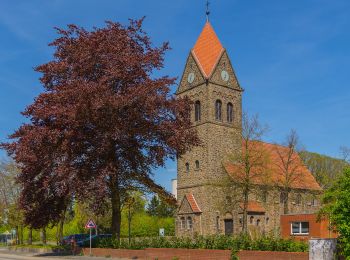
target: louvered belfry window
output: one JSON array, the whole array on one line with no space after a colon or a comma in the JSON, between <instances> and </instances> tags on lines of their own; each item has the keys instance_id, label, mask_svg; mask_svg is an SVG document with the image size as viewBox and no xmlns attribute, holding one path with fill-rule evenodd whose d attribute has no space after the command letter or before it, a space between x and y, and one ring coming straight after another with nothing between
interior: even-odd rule
<instances>
[{"instance_id":1,"label":"louvered belfry window","mask_svg":"<svg viewBox=\"0 0 350 260\"><path fill-rule=\"evenodd\" d=\"M201 119L201 106L200 101L196 101L195 104L195 121L200 121Z\"/></svg>"},{"instance_id":2,"label":"louvered belfry window","mask_svg":"<svg viewBox=\"0 0 350 260\"><path fill-rule=\"evenodd\" d=\"M228 103L227 106L227 121L228 123L232 123L233 121L233 107L232 103Z\"/></svg>"}]
</instances>

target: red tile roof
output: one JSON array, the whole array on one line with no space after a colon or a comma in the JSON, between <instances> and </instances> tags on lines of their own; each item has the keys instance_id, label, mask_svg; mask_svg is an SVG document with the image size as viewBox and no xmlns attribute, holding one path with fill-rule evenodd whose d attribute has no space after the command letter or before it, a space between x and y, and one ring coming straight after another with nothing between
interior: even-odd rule
<instances>
[{"instance_id":1,"label":"red tile roof","mask_svg":"<svg viewBox=\"0 0 350 260\"><path fill-rule=\"evenodd\" d=\"M202 212L199 207L195 199L193 194L191 193L187 194L186 193L186 198L190 205L193 212L196 213L200 213Z\"/></svg>"},{"instance_id":2,"label":"red tile roof","mask_svg":"<svg viewBox=\"0 0 350 260\"><path fill-rule=\"evenodd\" d=\"M213 28L209 22L207 22L204 27L195 45L192 50L192 52L206 78L210 76L222 53L224 49L219 40Z\"/></svg>"},{"instance_id":3,"label":"red tile roof","mask_svg":"<svg viewBox=\"0 0 350 260\"><path fill-rule=\"evenodd\" d=\"M281 187L285 186L287 179L284 169L284 165L281 158L287 159L289 148L279 145L266 143L264 142L253 141L249 143L250 149L256 151L260 150L266 158L264 158L264 166L260 167L252 167L251 172L251 183L259 185L263 184L280 186ZM289 181L291 188L321 191L322 189L315 179L313 175L303 163L298 153L294 152L291 157L291 161L290 168L293 168L293 174L290 174ZM236 179L244 178L243 175L245 172L241 165L230 162L226 162L224 165L226 171L232 178ZM245 148L243 144L243 153Z\"/></svg>"},{"instance_id":4,"label":"red tile roof","mask_svg":"<svg viewBox=\"0 0 350 260\"><path fill-rule=\"evenodd\" d=\"M248 201L248 205L247 210L249 212L265 212L265 210L263 206L258 202L254 201ZM242 201L240 204L240 208L243 210L244 205Z\"/></svg>"}]
</instances>

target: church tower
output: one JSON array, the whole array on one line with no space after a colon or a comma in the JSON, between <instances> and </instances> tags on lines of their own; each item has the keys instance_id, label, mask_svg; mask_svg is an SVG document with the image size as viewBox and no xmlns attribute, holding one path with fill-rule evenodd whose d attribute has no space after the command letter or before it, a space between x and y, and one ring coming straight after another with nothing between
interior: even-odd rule
<instances>
[{"instance_id":1,"label":"church tower","mask_svg":"<svg viewBox=\"0 0 350 260\"><path fill-rule=\"evenodd\" d=\"M211 24L207 21L198 39L188 56L184 71L176 93L177 97L189 96L193 103L191 116L192 127L196 128L202 144L180 157L177 162L177 195L179 207L176 219L176 235L210 234L223 233L224 228L233 231L234 221L231 216L232 223L224 220L231 217L226 215L225 204L225 191L223 183L227 183L229 178L222 165L223 160L234 153L241 150L242 98L242 91L227 53L217 36Z\"/></svg>"}]
</instances>

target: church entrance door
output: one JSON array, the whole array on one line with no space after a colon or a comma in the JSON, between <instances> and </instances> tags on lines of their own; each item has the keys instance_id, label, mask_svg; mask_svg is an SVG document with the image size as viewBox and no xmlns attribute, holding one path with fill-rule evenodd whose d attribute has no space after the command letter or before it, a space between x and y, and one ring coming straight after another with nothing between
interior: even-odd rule
<instances>
[{"instance_id":1,"label":"church entrance door","mask_svg":"<svg viewBox=\"0 0 350 260\"><path fill-rule=\"evenodd\" d=\"M225 228L225 235L232 235L233 233L233 220L231 219L226 219L224 220Z\"/></svg>"}]
</instances>

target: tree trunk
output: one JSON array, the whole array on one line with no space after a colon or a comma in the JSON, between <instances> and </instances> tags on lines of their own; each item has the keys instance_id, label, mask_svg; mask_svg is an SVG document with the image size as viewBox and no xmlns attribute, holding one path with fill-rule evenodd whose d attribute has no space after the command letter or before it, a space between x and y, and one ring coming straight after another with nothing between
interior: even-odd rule
<instances>
[{"instance_id":1,"label":"tree trunk","mask_svg":"<svg viewBox=\"0 0 350 260\"><path fill-rule=\"evenodd\" d=\"M121 217L121 208L120 193L118 185L116 181L115 182L111 184L111 194L112 214L112 224L111 231L112 229L112 234L117 240L119 244L120 239L120 235Z\"/></svg>"},{"instance_id":2,"label":"tree trunk","mask_svg":"<svg viewBox=\"0 0 350 260\"><path fill-rule=\"evenodd\" d=\"M24 233L23 235L24 231L23 225L20 225L20 231L19 236L20 244L24 244Z\"/></svg>"},{"instance_id":3,"label":"tree trunk","mask_svg":"<svg viewBox=\"0 0 350 260\"><path fill-rule=\"evenodd\" d=\"M46 240L46 231L45 227L43 228L42 229L40 234L43 245L46 245L47 241Z\"/></svg>"},{"instance_id":4,"label":"tree trunk","mask_svg":"<svg viewBox=\"0 0 350 260\"><path fill-rule=\"evenodd\" d=\"M16 245L20 244L19 243L19 229L17 225L15 228L16 236L15 234L16 238L15 236L16 241Z\"/></svg>"},{"instance_id":5,"label":"tree trunk","mask_svg":"<svg viewBox=\"0 0 350 260\"><path fill-rule=\"evenodd\" d=\"M247 215L248 217L247 211L248 205L249 193L249 189L245 188L243 192L244 197L243 206L243 214L242 227L243 233L245 233L246 234L248 230L247 225Z\"/></svg>"},{"instance_id":6,"label":"tree trunk","mask_svg":"<svg viewBox=\"0 0 350 260\"><path fill-rule=\"evenodd\" d=\"M58 245L63 239L63 233L64 223L64 219L62 219L59 224L57 237L58 241Z\"/></svg>"},{"instance_id":7,"label":"tree trunk","mask_svg":"<svg viewBox=\"0 0 350 260\"><path fill-rule=\"evenodd\" d=\"M63 239L63 231L65 219L66 212L66 208L62 213L60 222L59 223L57 229L57 236L56 234L57 241L57 245L59 245Z\"/></svg>"},{"instance_id":8,"label":"tree trunk","mask_svg":"<svg viewBox=\"0 0 350 260\"><path fill-rule=\"evenodd\" d=\"M288 204L289 202L289 192L286 191L284 195L284 214L288 214L289 212Z\"/></svg>"},{"instance_id":9,"label":"tree trunk","mask_svg":"<svg viewBox=\"0 0 350 260\"><path fill-rule=\"evenodd\" d=\"M29 228L28 237L28 243L27 241L28 245L32 245L32 228Z\"/></svg>"}]
</instances>

